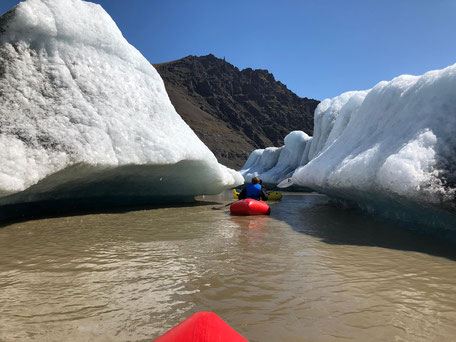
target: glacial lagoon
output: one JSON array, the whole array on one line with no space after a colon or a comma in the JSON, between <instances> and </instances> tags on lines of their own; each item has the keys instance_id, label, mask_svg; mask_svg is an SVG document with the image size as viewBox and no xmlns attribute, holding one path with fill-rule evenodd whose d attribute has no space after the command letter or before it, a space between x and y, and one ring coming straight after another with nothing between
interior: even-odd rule
<instances>
[{"instance_id":1,"label":"glacial lagoon","mask_svg":"<svg viewBox=\"0 0 456 342\"><path fill-rule=\"evenodd\" d=\"M271 202L272 216L232 217L227 209L217 210L212 208L231 202L230 193L218 196L202 198L195 205L160 208L126 208L113 211L63 217L45 218L3 225L0 229L0 341L150 341L194 313L212 310L250 341L454 341L456 330L456 248L447 242L414 233L366 215L333 207L326 196L306 193L285 193L281 202Z\"/></svg>"}]
</instances>

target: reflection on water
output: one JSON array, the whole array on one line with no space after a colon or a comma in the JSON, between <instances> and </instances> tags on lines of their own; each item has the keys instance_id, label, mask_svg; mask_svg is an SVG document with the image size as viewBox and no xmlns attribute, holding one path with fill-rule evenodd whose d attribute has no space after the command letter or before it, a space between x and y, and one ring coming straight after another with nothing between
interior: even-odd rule
<instances>
[{"instance_id":1,"label":"reflection on water","mask_svg":"<svg viewBox=\"0 0 456 342\"><path fill-rule=\"evenodd\" d=\"M268 232L268 222L270 222L270 218L267 216L257 216L253 217L241 216L230 216L230 220L235 224L245 230L248 234L248 239L252 239L263 238L262 235Z\"/></svg>"},{"instance_id":2,"label":"reflection on water","mask_svg":"<svg viewBox=\"0 0 456 342\"><path fill-rule=\"evenodd\" d=\"M189 207L170 208L46 219L14 224L0 229L0 340L70 341L145 341L157 336L195 312L205 310L214 311L238 331L252 341L452 341L456 333L456 268L454 247L443 242L413 234L354 212L341 211L329 205L325 196L298 194L286 194L282 201L272 204L272 216L233 217L223 210L212 210L213 204Z\"/></svg>"}]
</instances>

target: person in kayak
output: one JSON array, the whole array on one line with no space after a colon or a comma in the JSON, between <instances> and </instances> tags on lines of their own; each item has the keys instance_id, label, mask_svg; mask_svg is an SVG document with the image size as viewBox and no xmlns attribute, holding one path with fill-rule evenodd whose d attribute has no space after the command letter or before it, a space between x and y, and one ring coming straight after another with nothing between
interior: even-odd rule
<instances>
[{"instance_id":1,"label":"person in kayak","mask_svg":"<svg viewBox=\"0 0 456 342\"><path fill-rule=\"evenodd\" d=\"M249 198L257 200L267 200L268 198L265 187L260 184L260 179L257 177L253 177L250 184L246 185L248 186L242 190L238 197L239 200Z\"/></svg>"}]
</instances>

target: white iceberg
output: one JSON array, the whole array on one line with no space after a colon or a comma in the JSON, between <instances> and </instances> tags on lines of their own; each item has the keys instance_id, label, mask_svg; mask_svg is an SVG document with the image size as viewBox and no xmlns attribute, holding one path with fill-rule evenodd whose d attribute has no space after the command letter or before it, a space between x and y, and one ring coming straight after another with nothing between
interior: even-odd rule
<instances>
[{"instance_id":1,"label":"white iceberg","mask_svg":"<svg viewBox=\"0 0 456 342\"><path fill-rule=\"evenodd\" d=\"M453 132L456 127L456 65L441 70L429 72L421 76L402 75L389 82L381 82L368 92L360 92L349 93L349 99L341 100L346 104L336 109L330 115L336 117L334 125L329 125L325 133L330 138L317 148L314 156L309 156L310 162L296 170L293 176L294 182L326 192L339 195L356 193L366 195L391 197L415 202L442 205L454 202L456 173L456 137ZM329 101L339 102L347 93ZM341 117L347 122L343 125L336 125ZM315 116L320 111L318 107Z\"/></svg>"},{"instance_id":2,"label":"white iceberg","mask_svg":"<svg viewBox=\"0 0 456 342\"><path fill-rule=\"evenodd\" d=\"M356 113L368 92L366 91L352 91L344 93L339 96L332 99L327 99L321 102L317 107L314 114L314 135L308 152L305 157L307 161L313 159L327 149L342 133L350 120L353 113Z\"/></svg>"},{"instance_id":3,"label":"white iceberg","mask_svg":"<svg viewBox=\"0 0 456 342\"><path fill-rule=\"evenodd\" d=\"M260 177L264 183L271 184L275 184L279 182L284 178L291 177L295 170L301 163L303 154L311 139L307 134L301 131L293 131L284 138L284 146L279 148L275 147L271 147L264 149L259 149L252 152L243 168L239 171L244 177L245 181L250 181L252 177Z\"/></svg>"},{"instance_id":4,"label":"white iceberg","mask_svg":"<svg viewBox=\"0 0 456 342\"><path fill-rule=\"evenodd\" d=\"M277 164L282 148L271 147L264 149L260 149L254 150L251 154L243 167L238 173L242 174L246 182L250 182L252 178L261 175L272 168Z\"/></svg>"},{"instance_id":5,"label":"white iceberg","mask_svg":"<svg viewBox=\"0 0 456 342\"><path fill-rule=\"evenodd\" d=\"M242 175L218 163L215 157L176 112L170 101L161 78L152 65L132 46L126 41L112 19L99 5L79 0L26 0L0 18L0 196L0 205L70 198L113 198L142 197L152 201L185 200L201 194L215 194L243 182Z\"/></svg>"},{"instance_id":6,"label":"white iceberg","mask_svg":"<svg viewBox=\"0 0 456 342\"><path fill-rule=\"evenodd\" d=\"M442 70L432 71L420 76L403 75L388 82L381 82L370 90L349 92L320 103L315 112L315 123L314 134L303 153L300 165L294 172L289 183L313 189L337 199L348 200L371 212L416 224L453 229L456 225L455 209L456 179L456 64ZM277 170L274 178L288 178L287 171L282 172L279 163L268 170L263 170L259 177Z\"/></svg>"}]
</instances>

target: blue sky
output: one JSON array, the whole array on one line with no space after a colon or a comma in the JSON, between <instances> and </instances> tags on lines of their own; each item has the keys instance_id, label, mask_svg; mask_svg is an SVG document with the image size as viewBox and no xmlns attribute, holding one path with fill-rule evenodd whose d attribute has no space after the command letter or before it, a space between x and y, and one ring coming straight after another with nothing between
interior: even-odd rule
<instances>
[{"instance_id":1,"label":"blue sky","mask_svg":"<svg viewBox=\"0 0 456 342\"><path fill-rule=\"evenodd\" d=\"M384 80L389 80L401 74L421 74L429 70L438 69L456 63L456 45L453 40L456 32L456 0L386 0L380 1L360 0L302 1L296 0L233 0L229 1L207 0L95 0L112 16L128 41L138 49L152 63L166 62L190 55L204 55L212 53L242 69L247 67L267 69L279 80L300 96L321 99L336 96L345 91L367 89ZM0 11L5 12L20 1L14 0L1 0Z\"/></svg>"}]
</instances>

